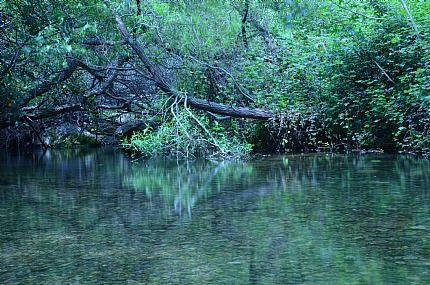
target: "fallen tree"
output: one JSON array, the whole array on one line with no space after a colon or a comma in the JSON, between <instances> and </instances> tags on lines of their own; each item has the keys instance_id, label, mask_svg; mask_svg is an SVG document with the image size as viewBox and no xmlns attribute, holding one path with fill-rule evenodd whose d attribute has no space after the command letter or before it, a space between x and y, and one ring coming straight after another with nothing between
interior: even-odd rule
<instances>
[{"instance_id":1,"label":"fallen tree","mask_svg":"<svg viewBox=\"0 0 430 285\"><path fill-rule=\"evenodd\" d=\"M127 45L129 45L138 56L146 68L152 76L155 83L159 88L167 94L182 97L176 102L181 103L185 103L190 106L200 110L207 111L217 114L229 116L237 118L249 118L266 120L273 117L273 112L257 108L235 107L188 96L183 93L176 91L172 87L164 77L159 67L150 60L145 51L144 46L134 41L128 31L120 17L117 14L116 21Z\"/></svg>"}]
</instances>

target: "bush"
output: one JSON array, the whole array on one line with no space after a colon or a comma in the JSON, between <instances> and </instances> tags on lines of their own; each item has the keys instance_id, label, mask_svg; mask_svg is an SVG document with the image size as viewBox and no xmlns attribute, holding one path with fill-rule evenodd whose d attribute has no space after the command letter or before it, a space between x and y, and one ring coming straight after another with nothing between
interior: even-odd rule
<instances>
[{"instance_id":1,"label":"bush","mask_svg":"<svg viewBox=\"0 0 430 285\"><path fill-rule=\"evenodd\" d=\"M164 122L156 131L149 127L142 132L134 133L131 138L124 141L123 146L145 156L162 155L160 154L187 157L201 155L208 155L222 157L227 157L238 156L243 157L248 155L252 150L251 145L245 141L239 138L237 130L233 122L229 123L231 128L227 129L224 125L216 121L211 124L208 118L202 115L198 116L187 109L178 112L169 120Z\"/></svg>"},{"instance_id":2,"label":"bush","mask_svg":"<svg viewBox=\"0 0 430 285\"><path fill-rule=\"evenodd\" d=\"M327 73L331 75L331 95L325 102L327 116L326 121L330 132L340 134L345 137L349 147L358 148L396 148L404 150L428 150L429 144L429 79L430 69L428 43L424 41L419 41L409 28L409 23L401 19L391 18L381 24L374 35L360 38L350 48L342 50L338 55L332 57L332 62Z\"/></svg>"}]
</instances>

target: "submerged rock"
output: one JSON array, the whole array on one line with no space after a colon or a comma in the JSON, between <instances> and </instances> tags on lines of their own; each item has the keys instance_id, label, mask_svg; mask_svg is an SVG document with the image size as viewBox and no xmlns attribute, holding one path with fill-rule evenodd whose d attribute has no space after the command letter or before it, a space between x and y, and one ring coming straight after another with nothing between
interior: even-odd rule
<instances>
[{"instance_id":1,"label":"submerged rock","mask_svg":"<svg viewBox=\"0 0 430 285\"><path fill-rule=\"evenodd\" d=\"M129 122L124 124L117 128L114 134L116 138L126 137L130 137L135 132L137 132L142 131L148 127L155 128L155 124L151 122L148 122L144 120L137 120L135 121Z\"/></svg>"}]
</instances>

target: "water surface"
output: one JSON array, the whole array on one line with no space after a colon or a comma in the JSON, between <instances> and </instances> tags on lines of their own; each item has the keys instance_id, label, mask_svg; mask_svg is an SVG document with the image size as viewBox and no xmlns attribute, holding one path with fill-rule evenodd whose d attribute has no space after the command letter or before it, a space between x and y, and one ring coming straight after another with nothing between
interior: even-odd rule
<instances>
[{"instance_id":1,"label":"water surface","mask_svg":"<svg viewBox=\"0 0 430 285\"><path fill-rule=\"evenodd\" d=\"M427 160L406 156L377 155L368 156L325 155L286 155L262 157L253 161L213 161L201 159L190 161L134 159L115 149L67 150L0 155L0 284L430 284L430 167Z\"/></svg>"}]
</instances>

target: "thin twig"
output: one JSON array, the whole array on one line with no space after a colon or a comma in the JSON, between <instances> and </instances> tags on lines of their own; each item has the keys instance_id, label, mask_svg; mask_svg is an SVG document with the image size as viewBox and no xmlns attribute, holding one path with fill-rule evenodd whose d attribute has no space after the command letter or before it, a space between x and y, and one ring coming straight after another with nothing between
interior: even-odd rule
<instances>
[{"instance_id":1,"label":"thin twig","mask_svg":"<svg viewBox=\"0 0 430 285\"><path fill-rule=\"evenodd\" d=\"M197 119L188 108L187 105L187 96L184 101L184 107L185 109L190 115L202 128L209 136L213 141L215 146L219 148L222 153L226 153L225 152L221 146L219 145L217 141L213 136L200 121L200 120Z\"/></svg>"},{"instance_id":2,"label":"thin twig","mask_svg":"<svg viewBox=\"0 0 430 285\"><path fill-rule=\"evenodd\" d=\"M372 60L378 67L388 79L390 81L395 84L395 81L390 78L390 77L380 65L374 60Z\"/></svg>"}]
</instances>

